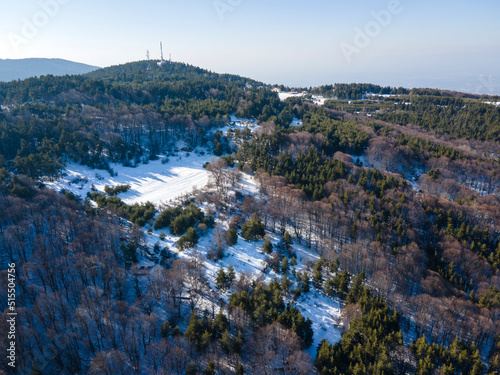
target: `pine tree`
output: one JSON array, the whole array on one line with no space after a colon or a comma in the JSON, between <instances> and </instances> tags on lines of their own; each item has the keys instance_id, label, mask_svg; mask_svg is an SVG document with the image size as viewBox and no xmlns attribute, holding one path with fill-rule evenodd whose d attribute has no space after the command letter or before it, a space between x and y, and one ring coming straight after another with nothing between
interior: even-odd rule
<instances>
[{"instance_id":1,"label":"pine tree","mask_svg":"<svg viewBox=\"0 0 500 375\"><path fill-rule=\"evenodd\" d=\"M186 375L197 375L198 371L198 369L196 365L192 362L191 362L186 371Z\"/></svg>"},{"instance_id":2,"label":"pine tree","mask_svg":"<svg viewBox=\"0 0 500 375\"><path fill-rule=\"evenodd\" d=\"M178 246L180 250L182 250L190 248L195 246L198 242L199 237L198 236L196 229L192 227L188 228L187 233L181 237L178 241Z\"/></svg>"},{"instance_id":3,"label":"pine tree","mask_svg":"<svg viewBox=\"0 0 500 375\"><path fill-rule=\"evenodd\" d=\"M245 342L245 338L244 335L240 329L234 341L233 342L233 351L240 354L243 346Z\"/></svg>"},{"instance_id":4,"label":"pine tree","mask_svg":"<svg viewBox=\"0 0 500 375\"><path fill-rule=\"evenodd\" d=\"M271 254L273 250L273 246L270 240L266 240L262 248L263 251L267 254Z\"/></svg>"},{"instance_id":5,"label":"pine tree","mask_svg":"<svg viewBox=\"0 0 500 375\"><path fill-rule=\"evenodd\" d=\"M286 231L283 236L282 239L285 250L289 251L293 242L292 241L291 236L288 231Z\"/></svg>"},{"instance_id":6,"label":"pine tree","mask_svg":"<svg viewBox=\"0 0 500 375\"><path fill-rule=\"evenodd\" d=\"M217 290L221 291L226 289L227 282L227 278L226 274L223 269L224 268L220 268L216 280L216 286Z\"/></svg>"},{"instance_id":7,"label":"pine tree","mask_svg":"<svg viewBox=\"0 0 500 375\"><path fill-rule=\"evenodd\" d=\"M301 289L303 293L308 293L310 290L310 279L308 274L305 270L302 274L301 279Z\"/></svg>"},{"instance_id":8,"label":"pine tree","mask_svg":"<svg viewBox=\"0 0 500 375\"><path fill-rule=\"evenodd\" d=\"M194 343L197 349L201 349L201 339L203 332L203 322L193 313L190 318L190 321L188 326L185 332L185 337L189 339L192 343Z\"/></svg>"},{"instance_id":9,"label":"pine tree","mask_svg":"<svg viewBox=\"0 0 500 375\"><path fill-rule=\"evenodd\" d=\"M236 369L235 375L244 375L245 373L245 371L243 365L240 363L239 363Z\"/></svg>"},{"instance_id":10,"label":"pine tree","mask_svg":"<svg viewBox=\"0 0 500 375\"><path fill-rule=\"evenodd\" d=\"M232 349L233 345L233 341L230 334L228 333L230 332L226 329L223 333L220 341L223 348L226 353L229 353Z\"/></svg>"},{"instance_id":11,"label":"pine tree","mask_svg":"<svg viewBox=\"0 0 500 375\"><path fill-rule=\"evenodd\" d=\"M199 346L202 349L206 349L211 342L212 340L212 335L208 330L204 330L206 331L202 334Z\"/></svg>"},{"instance_id":12,"label":"pine tree","mask_svg":"<svg viewBox=\"0 0 500 375\"><path fill-rule=\"evenodd\" d=\"M215 368L216 370L215 363L212 361L210 361L207 366L204 372L204 375L215 375Z\"/></svg>"},{"instance_id":13,"label":"pine tree","mask_svg":"<svg viewBox=\"0 0 500 375\"><path fill-rule=\"evenodd\" d=\"M235 273L234 268L231 264L230 266L229 264L228 269L226 276L226 282L227 288L230 288L235 278Z\"/></svg>"},{"instance_id":14,"label":"pine tree","mask_svg":"<svg viewBox=\"0 0 500 375\"><path fill-rule=\"evenodd\" d=\"M342 299L345 298L349 290L350 277L347 271L340 271L342 272L337 272L333 280L333 287L335 291Z\"/></svg>"},{"instance_id":15,"label":"pine tree","mask_svg":"<svg viewBox=\"0 0 500 375\"><path fill-rule=\"evenodd\" d=\"M365 274L363 270L362 272L357 275L353 278L353 282L351 288L351 289L348 294L346 300L346 304L353 303L357 303L359 299L361 296L363 285L363 281L365 277Z\"/></svg>"},{"instance_id":16,"label":"pine tree","mask_svg":"<svg viewBox=\"0 0 500 375\"><path fill-rule=\"evenodd\" d=\"M281 268L281 272L282 270L283 274L287 274L289 270L289 266L287 257L284 257L282 261Z\"/></svg>"},{"instance_id":17,"label":"pine tree","mask_svg":"<svg viewBox=\"0 0 500 375\"><path fill-rule=\"evenodd\" d=\"M238 236L236 229L230 228L226 233L225 237L227 245L230 246L236 245Z\"/></svg>"},{"instance_id":18,"label":"pine tree","mask_svg":"<svg viewBox=\"0 0 500 375\"><path fill-rule=\"evenodd\" d=\"M313 283L314 287L318 289L320 289L322 285L323 282L322 269L324 261L323 259L319 259L315 264L314 268Z\"/></svg>"},{"instance_id":19,"label":"pine tree","mask_svg":"<svg viewBox=\"0 0 500 375\"><path fill-rule=\"evenodd\" d=\"M224 331L227 331L229 328L229 322L225 315L224 315L221 310L216 317L213 323L213 329L214 337L217 339L221 338Z\"/></svg>"},{"instance_id":20,"label":"pine tree","mask_svg":"<svg viewBox=\"0 0 500 375\"><path fill-rule=\"evenodd\" d=\"M332 297L334 294L335 289L335 285L332 278L330 277L328 277L324 287L324 293L328 296Z\"/></svg>"},{"instance_id":21,"label":"pine tree","mask_svg":"<svg viewBox=\"0 0 500 375\"><path fill-rule=\"evenodd\" d=\"M255 215L253 215L251 219L246 223L242 225L242 236L246 241L250 241L258 239L264 237L265 233L265 227L260 218Z\"/></svg>"}]
</instances>

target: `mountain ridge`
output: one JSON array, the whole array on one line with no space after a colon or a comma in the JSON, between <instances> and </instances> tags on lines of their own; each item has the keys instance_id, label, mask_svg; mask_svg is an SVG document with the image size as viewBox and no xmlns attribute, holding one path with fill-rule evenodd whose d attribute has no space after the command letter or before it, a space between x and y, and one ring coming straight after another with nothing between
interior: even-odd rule
<instances>
[{"instance_id":1,"label":"mountain ridge","mask_svg":"<svg viewBox=\"0 0 500 375\"><path fill-rule=\"evenodd\" d=\"M63 59L57 58L28 58L24 59L0 59L0 81L8 82L15 80L21 80L32 77L37 77L50 74L59 76L62 75L85 74L100 68L99 67Z\"/></svg>"}]
</instances>

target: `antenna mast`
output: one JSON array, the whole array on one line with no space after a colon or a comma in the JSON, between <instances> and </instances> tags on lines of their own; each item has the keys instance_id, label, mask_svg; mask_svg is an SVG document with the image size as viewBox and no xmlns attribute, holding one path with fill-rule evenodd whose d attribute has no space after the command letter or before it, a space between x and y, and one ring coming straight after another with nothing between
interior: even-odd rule
<instances>
[{"instance_id":1,"label":"antenna mast","mask_svg":"<svg viewBox=\"0 0 500 375\"><path fill-rule=\"evenodd\" d=\"M166 65L167 63L168 62L164 60L162 45L162 43L160 40L160 44L161 60L156 64L160 67L162 67Z\"/></svg>"},{"instance_id":2,"label":"antenna mast","mask_svg":"<svg viewBox=\"0 0 500 375\"><path fill-rule=\"evenodd\" d=\"M147 60L147 76L148 80L151 80L152 78L152 70L150 60L149 50L148 49L146 54Z\"/></svg>"}]
</instances>

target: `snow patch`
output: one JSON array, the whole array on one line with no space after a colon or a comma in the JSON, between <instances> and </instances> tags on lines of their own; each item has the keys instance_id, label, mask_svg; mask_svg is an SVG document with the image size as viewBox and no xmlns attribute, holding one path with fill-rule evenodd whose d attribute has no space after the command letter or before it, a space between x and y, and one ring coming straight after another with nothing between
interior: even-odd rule
<instances>
[{"instance_id":1,"label":"snow patch","mask_svg":"<svg viewBox=\"0 0 500 375\"><path fill-rule=\"evenodd\" d=\"M285 101L287 99L291 97L304 97L308 95L307 91L299 93L300 92L279 92L278 95L281 101ZM326 98L320 95L313 95L313 96L307 99L315 104L320 105L320 106L324 105L327 100L330 98Z\"/></svg>"},{"instance_id":2,"label":"snow patch","mask_svg":"<svg viewBox=\"0 0 500 375\"><path fill-rule=\"evenodd\" d=\"M483 103L493 105L498 107L499 105L500 107L500 102L497 102L487 101Z\"/></svg>"},{"instance_id":3,"label":"snow patch","mask_svg":"<svg viewBox=\"0 0 500 375\"><path fill-rule=\"evenodd\" d=\"M301 126L303 125L303 121L299 119L294 117L290 125L290 126L295 127Z\"/></svg>"}]
</instances>

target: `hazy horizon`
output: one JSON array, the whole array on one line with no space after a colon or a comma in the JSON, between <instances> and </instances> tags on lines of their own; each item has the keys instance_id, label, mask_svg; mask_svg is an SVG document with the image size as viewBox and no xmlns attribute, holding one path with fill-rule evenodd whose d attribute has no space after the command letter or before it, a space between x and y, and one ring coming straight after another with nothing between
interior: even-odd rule
<instances>
[{"instance_id":1,"label":"hazy horizon","mask_svg":"<svg viewBox=\"0 0 500 375\"><path fill-rule=\"evenodd\" d=\"M82 3L65 0L28 0L21 3L10 3L4 6L0 44L1 58L58 58L103 67L145 59L148 49L152 60L160 57L159 42L163 41L165 59L172 53L172 59L221 73L233 73L269 83L305 87L342 82L366 82L393 86L438 88L494 95L500 95L500 30L497 19L500 3L488 0L476 4L442 1L438 4L427 0L358 1L354 4L350 3L313 1L307 4L298 0L265 2L261 0L195 0L183 2L148 0L139 5L130 1L110 1L104 4L92 0Z\"/></svg>"}]
</instances>

